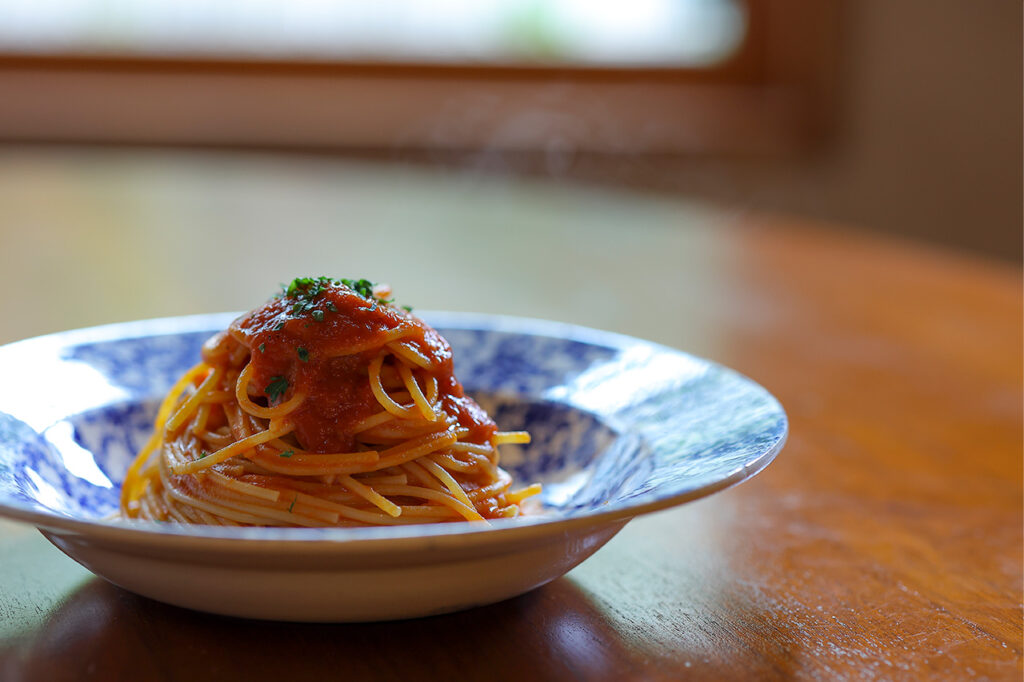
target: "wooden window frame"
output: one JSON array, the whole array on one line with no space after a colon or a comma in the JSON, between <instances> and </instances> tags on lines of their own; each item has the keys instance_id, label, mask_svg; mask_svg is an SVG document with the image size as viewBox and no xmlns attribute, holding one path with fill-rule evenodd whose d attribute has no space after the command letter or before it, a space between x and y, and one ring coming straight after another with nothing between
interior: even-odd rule
<instances>
[{"instance_id":1,"label":"wooden window frame","mask_svg":"<svg viewBox=\"0 0 1024 682\"><path fill-rule=\"evenodd\" d=\"M370 152L491 150L503 152L546 152L553 148L603 154L703 154L778 155L806 148L828 132L833 94L830 84L837 53L837 2L806 0L747 0L748 33L739 50L730 59L708 68L633 68L333 62L72 55L0 54L0 142L143 144Z\"/></svg>"}]
</instances>

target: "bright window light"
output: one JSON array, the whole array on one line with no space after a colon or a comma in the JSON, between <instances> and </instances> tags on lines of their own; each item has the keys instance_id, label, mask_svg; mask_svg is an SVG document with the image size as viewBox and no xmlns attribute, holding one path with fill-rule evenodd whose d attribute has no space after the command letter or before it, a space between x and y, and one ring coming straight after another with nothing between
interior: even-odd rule
<instances>
[{"instance_id":1,"label":"bright window light","mask_svg":"<svg viewBox=\"0 0 1024 682\"><path fill-rule=\"evenodd\" d=\"M746 8L741 0L455 0L378 0L372 3L319 0L183 0L157 2L141 0L0 0L0 51L21 53L213 57L498 64L505 63L700 67L714 64L731 56L742 43L746 30Z\"/></svg>"}]
</instances>

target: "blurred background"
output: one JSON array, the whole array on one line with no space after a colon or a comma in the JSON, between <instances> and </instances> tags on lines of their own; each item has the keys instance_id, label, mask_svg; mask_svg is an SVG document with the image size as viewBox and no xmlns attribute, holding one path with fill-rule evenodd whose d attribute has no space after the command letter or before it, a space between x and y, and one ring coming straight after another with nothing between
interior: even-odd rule
<instances>
[{"instance_id":1,"label":"blurred background","mask_svg":"<svg viewBox=\"0 0 1024 682\"><path fill-rule=\"evenodd\" d=\"M811 226L824 232L859 232L1018 267L1022 256L1022 3L948 0L590 0L383 1L374 3L267 0L163 3L122 0L0 0L0 244L3 254L0 342L66 328L134 318L249 308L293 276L325 274L390 281L401 299L421 308L473 310L551 318L633 333L723 360L722 341L693 320L736 304L744 266L733 246L744 230Z\"/></svg>"}]
</instances>

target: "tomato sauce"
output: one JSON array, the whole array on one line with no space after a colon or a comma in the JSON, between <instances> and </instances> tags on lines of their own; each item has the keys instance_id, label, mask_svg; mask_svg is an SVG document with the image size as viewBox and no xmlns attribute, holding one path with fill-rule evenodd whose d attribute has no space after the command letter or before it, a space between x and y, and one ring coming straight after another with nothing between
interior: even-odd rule
<instances>
[{"instance_id":1,"label":"tomato sauce","mask_svg":"<svg viewBox=\"0 0 1024 682\"><path fill-rule=\"evenodd\" d=\"M251 350L250 395L264 395L269 406L288 400L297 390L307 397L287 418L295 425L294 435L303 448L317 453L354 451L356 442L350 431L355 424L383 410L369 387L368 366L384 344L397 339L412 345L430 361L430 370L417 369L437 379L442 409L471 433L462 441L486 443L497 429L493 421L464 391L454 375L451 347L435 330L409 312L360 294L346 286L320 279L314 287L280 296L234 321L228 330L231 336Z\"/></svg>"}]
</instances>

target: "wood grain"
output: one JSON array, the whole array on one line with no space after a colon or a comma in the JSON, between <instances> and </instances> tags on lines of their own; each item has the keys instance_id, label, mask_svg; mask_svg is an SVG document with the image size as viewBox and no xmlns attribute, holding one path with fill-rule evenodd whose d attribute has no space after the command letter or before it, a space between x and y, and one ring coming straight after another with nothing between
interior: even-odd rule
<instances>
[{"instance_id":1,"label":"wood grain","mask_svg":"<svg viewBox=\"0 0 1024 682\"><path fill-rule=\"evenodd\" d=\"M549 680L1020 679L1022 672L1021 272L1016 269L764 216L748 216L658 237L718 254L715 271L674 272L668 292L696 286L708 305L690 310L689 326L703 331L697 350L739 369L774 391L791 415L792 436L778 460L754 480L709 499L637 520L569 576L516 600L457 614L416 621L363 625L297 625L222 619L151 602L89 577L31 530L0 524L0 680L394 679ZM691 348L682 335L659 340Z\"/></svg>"}]
</instances>

